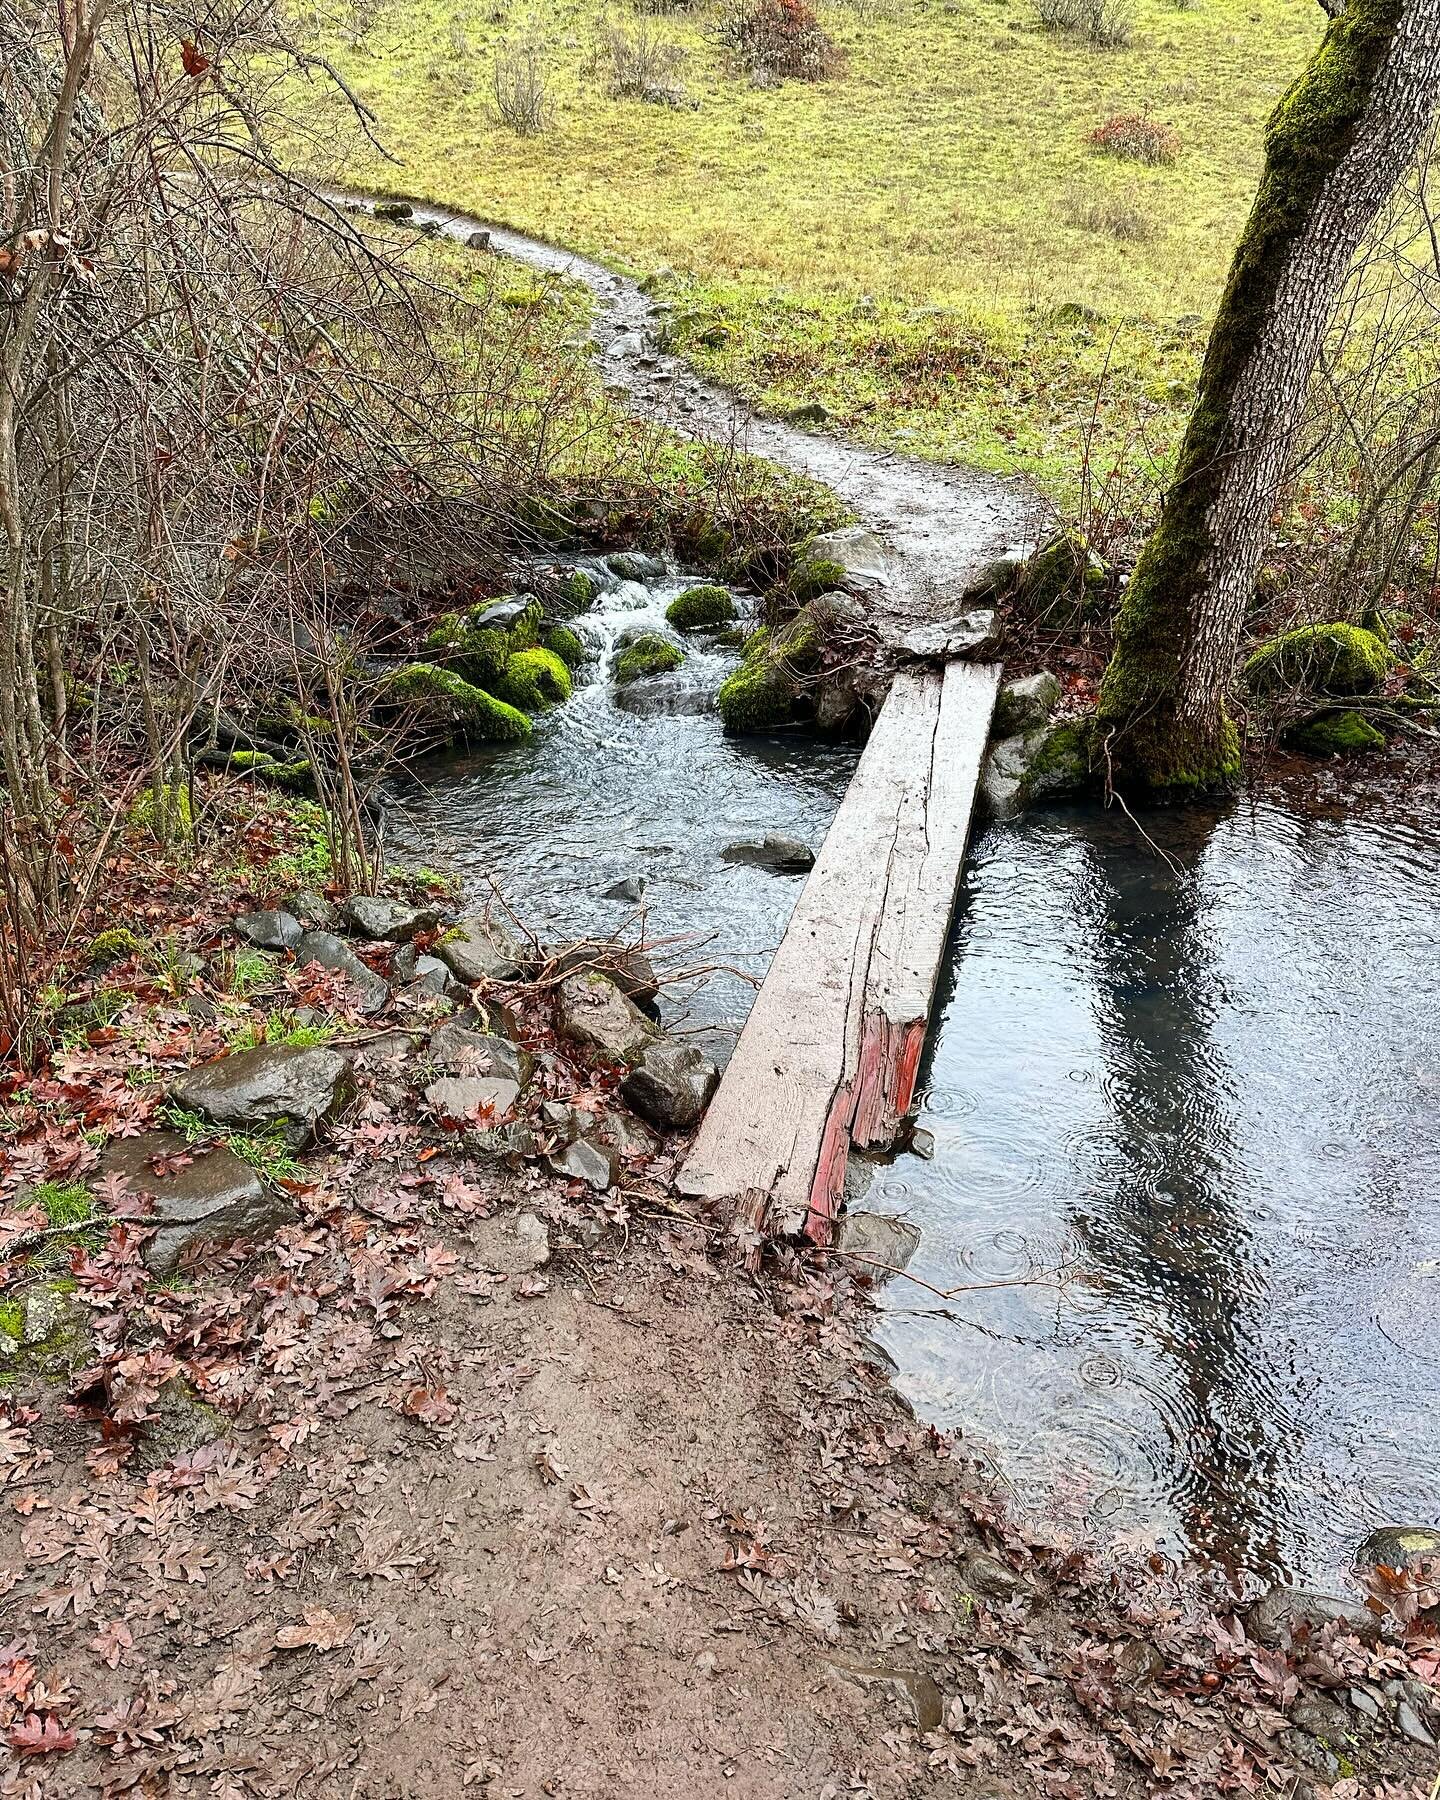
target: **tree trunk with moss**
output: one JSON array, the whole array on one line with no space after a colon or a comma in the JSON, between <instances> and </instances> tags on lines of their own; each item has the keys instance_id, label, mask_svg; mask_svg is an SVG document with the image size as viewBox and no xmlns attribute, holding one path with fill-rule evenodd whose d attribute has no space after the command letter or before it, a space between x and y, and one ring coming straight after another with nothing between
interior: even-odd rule
<instances>
[{"instance_id":1,"label":"tree trunk with moss","mask_svg":"<svg viewBox=\"0 0 1440 1800\"><path fill-rule=\"evenodd\" d=\"M1099 706L1099 746L1112 778L1171 798L1226 787L1239 777L1239 737L1225 707L1238 646L1291 444L1338 290L1376 216L1414 156L1435 110L1440 81L1440 0L1349 0L1330 25L1313 60L1271 116L1261 183L1221 301L1172 489L1127 590Z\"/></svg>"}]
</instances>

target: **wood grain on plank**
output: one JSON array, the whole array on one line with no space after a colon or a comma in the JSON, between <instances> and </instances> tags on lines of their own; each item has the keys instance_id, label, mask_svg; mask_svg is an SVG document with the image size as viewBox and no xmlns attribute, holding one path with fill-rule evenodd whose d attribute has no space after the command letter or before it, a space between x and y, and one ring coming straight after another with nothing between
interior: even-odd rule
<instances>
[{"instance_id":1,"label":"wood grain on plank","mask_svg":"<svg viewBox=\"0 0 1440 1800\"><path fill-rule=\"evenodd\" d=\"M881 1147L893 1142L911 1105L927 1019L953 911L1000 669L959 663L897 677L799 901L679 1181L681 1191L713 1203L729 1203L758 1228L826 1240L839 1205L850 1146Z\"/></svg>"}]
</instances>

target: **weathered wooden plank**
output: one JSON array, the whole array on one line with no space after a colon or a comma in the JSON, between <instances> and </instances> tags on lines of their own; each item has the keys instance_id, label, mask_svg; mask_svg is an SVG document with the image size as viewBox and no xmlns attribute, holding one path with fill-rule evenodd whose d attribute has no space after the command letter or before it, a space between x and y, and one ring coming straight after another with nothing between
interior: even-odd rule
<instances>
[{"instance_id":1,"label":"weathered wooden plank","mask_svg":"<svg viewBox=\"0 0 1440 1800\"><path fill-rule=\"evenodd\" d=\"M894 684L804 889L677 1185L712 1204L727 1203L759 1229L807 1233L817 1242L827 1241L838 1208L851 1144L877 1148L893 1142L911 1106L928 1015L953 909L1000 672L998 666L951 663L943 669L902 674Z\"/></svg>"}]
</instances>

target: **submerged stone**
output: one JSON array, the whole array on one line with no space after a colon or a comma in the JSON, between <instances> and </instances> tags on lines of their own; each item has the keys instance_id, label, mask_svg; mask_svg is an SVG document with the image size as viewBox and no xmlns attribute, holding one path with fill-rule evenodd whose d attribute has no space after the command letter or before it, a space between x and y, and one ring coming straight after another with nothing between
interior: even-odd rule
<instances>
[{"instance_id":1,"label":"submerged stone","mask_svg":"<svg viewBox=\"0 0 1440 1800\"><path fill-rule=\"evenodd\" d=\"M804 874L814 866L815 854L803 841L768 832L759 840L740 841L725 847L721 852L722 860L728 863L760 867L786 874Z\"/></svg>"},{"instance_id":2,"label":"submerged stone","mask_svg":"<svg viewBox=\"0 0 1440 1800\"><path fill-rule=\"evenodd\" d=\"M1409 1569L1422 1562L1433 1560L1440 1564L1440 1528L1427 1526L1385 1525L1371 1532L1362 1542L1355 1553L1354 1566L1359 1570L1386 1567L1397 1570Z\"/></svg>"},{"instance_id":3,"label":"submerged stone","mask_svg":"<svg viewBox=\"0 0 1440 1800\"><path fill-rule=\"evenodd\" d=\"M156 1231L142 1252L147 1266L159 1276L173 1273L185 1251L196 1242L220 1243L236 1238L266 1238L294 1217L291 1206L267 1188L257 1173L224 1145L191 1149L180 1135L164 1130L112 1141L103 1154L97 1171L101 1177L117 1174L126 1179L133 1193L153 1195L156 1210L143 1222Z\"/></svg>"},{"instance_id":4,"label":"submerged stone","mask_svg":"<svg viewBox=\"0 0 1440 1800\"><path fill-rule=\"evenodd\" d=\"M304 1147L323 1124L341 1112L354 1088L348 1060L334 1051L320 1046L263 1046L223 1057L184 1073L169 1089L169 1097L176 1106L198 1113L210 1122L244 1132L277 1127L291 1147Z\"/></svg>"},{"instance_id":5,"label":"submerged stone","mask_svg":"<svg viewBox=\"0 0 1440 1800\"><path fill-rule=\"evenodd\" d=\"M913 1256L921 1240L920 1229L906 1219L860 1210L845 1213L839 1239L839 1250L862 1259L862 1266L876 1283L904 1269Z\"/></svg>"},{"instance_id":6,"label":"submerged stone","mask_svg":"<svg viewBox=\"0 0 1440 1800\"><path fill-rule=\"evenodd\" d=\"M1267 1591L1246 1610L1245 1618L1249 1635L1270 1648L1288 1649L1297 1637L1319 1633L1327 1624L1338 1623L1342 1629L1369 1642L1379 1637L1381 1622L1379 1616L1355 1602L1298 1588L1275 1587Z\"/></svg>"}]
</instances>

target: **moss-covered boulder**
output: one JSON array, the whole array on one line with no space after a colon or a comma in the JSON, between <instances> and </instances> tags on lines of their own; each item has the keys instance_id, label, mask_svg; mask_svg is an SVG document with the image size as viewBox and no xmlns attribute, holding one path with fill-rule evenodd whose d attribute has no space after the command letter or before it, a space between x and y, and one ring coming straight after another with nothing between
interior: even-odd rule
<instances>
[{"instance_id":1,"label":"moss-covered boulder","mask_svg":"<svg viewBox=\"0 0 1440 1800\"><path fill-rule=\"evenodd\" d=\"M1384 747L1386 740L1383 734L1360 713L1352 709L1328 709L1291 728L1284 739L1290 746L1315 756L1352 755Z\"/></svg>"},{"instance_id":2,"label":"moss-covered boulder","mask_svg":"<svg viewBox=\"0 0 1440 1800\"><path fill-rule=\"evenodd\" d=\"M425 640L424 647L428 655L444 662L474 686L487 686L497 682L503 673L511 648L506 630L493 626L476 626L472 616L480 609L470 609L470 614L452 612L441 615Z\"/></svg>"},{"instance_id":3,"label":"moss-covered boulder","mask_svg":"<svg viewBox=\"0 0 1440 1800\"><path fill-rule=\"evenodd\" d=\"M555 585L550 612L571 619L588 610L593 604L599 592L599 585L587 571L577 568L568 571Z\"/></svg>"},{"instance_id":4,"label":"moss-covered boulder","mask_svg":"<svg viewBox=\"0 0 1440 1800\"><path fill-rule=\"evenodd\" d=\"M569 668L554 651L537 646L520 650L511 655L497 686L498 696L510 705L529 713L539 712L554 704L562 703L570 698L572 687Z\"/></svg>"},{"instance_id":5,"label":"moss-covered boulder","mask_svg":"<svg viewBox=\"0 0 1440 1800\"><path fill-rule=\"evenodd\" d=\"M672 671L681 667L685 660L684 652L672 642L656 633L646 633L637 638L622 651L616 665L616 680L623 685L648 676Z\"/></svg>"},{"instance_id":6,"label":"moss-covered boulder","mask_svg":"<svg viewBox=\"0 0 1440 1800\"><path fill-rule=\"evenodd\" d=\"M1245 662L1244 679L1253 692L1264 693L1293 689L1334 695L1363 694L1380 687L1392 662L1385 644L1375 633L1354 624L1335 622L1297 627L1262 645Z\"/></svg>"},{"instance_id":7,"label":"moss-covered boulder","mask_svg":"<svg viewBox=\"0 0 1440 1800\"><path fill-rule=\"evenodd\" d=\"M814 708L809 679L819 669L825 641L824 626L818 608L812 605L802 608L789 622L775 630L761 629L748 639L743 663L719 688L715 703L727 731L738 735L766 733L811 717Z\"/></svg>"},{"instance_id":8,"label":"moss-covered boulder","mask_svg":"<svg viewBox=\"0 0 1440 1800\"><path fill-rule=\"evenodd\" d=\"M462 736L480 740L511 741L527 737L533 728L525 713L468 682L456 672L425 663L412 663L390 675L385 685L385 698L390 704L412 710L426 728L453 736Z\"/></svg>"},{"instance_id":9,"label":"moss-covered boulder","mask_svg":"<svg viewBox=\"0 0 1440 1800\"><path fill-rule=\"evenodd\" d=\"M283 760L261 751L234 750L229 754L227 766L230 770L292 793L313 794L316 787L314 771L309 759L299 758Z\"/></svg>"},{"instance_id":10,"label":"moss-covered boulder","mask_svg":"<svg viewBox=\"0 0 1440 1800\"><path fill-rule=\"evenodd\" d=\"M1072 798L1084 793L1096 783L1092 762L1092 721L1083 718L1044 726L992 742L982 770L981 800L990 817L1009 818L1041 800Z\"/></svg>"},{"instance_id":11,"label":"moss-covered boulder","mask_svg":"<svg viewBox=\"0 0 1440 1800\"><path fill-rule=\"evenodd\" d=\"M88 948L87 963L92 970L102 973L144 950L144 941L132 930L122 925L101 930L91 941Z\"/></svg>"},{"instance_id":12,"label":"moss-covered boulder","mask_svg":"<svg viewBox=\"0 0 1440 1800\"><path fill-rule=\"evenodd\" d=\"M1105 594L1109 577L1104 565L1080 532L1070 530L1053 538L1018 568L1012 580L1016 609L1033 622L1053 624L1066 619L1082 618L1092 613Z\"/></svg>"},{"instance_id":13,"label":"moss-covered boulder","mask_svg":"<svg viewBox=\"0 0 1440 1800\"><path fill-rule=\"evenodd\" d=\"M544 641L544 648L556 656L571 670L578 668L585 660L585 650L583 642L577 633L567 625L555 625L547 632Z\"/></svg>"},{"instance_id":14,"label":"moss-covered boulder","mask_svg":"<svg viewBox=\"0 0 1440 1800\"><path fill-rule=\"evenodd\" d=\"M735 604L728 590L717 584L701 584L688 589L672 601L666 612L666 621L682 633L718 628L731 624L736 618Z\"/></svg>"}]
</instances>

